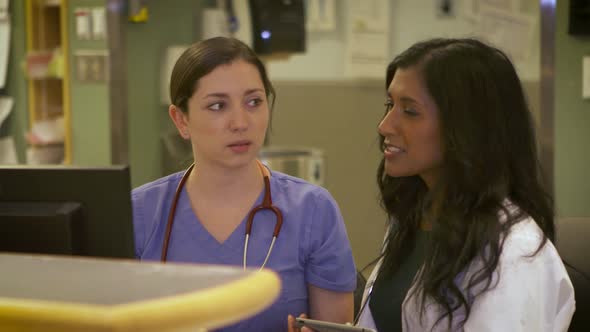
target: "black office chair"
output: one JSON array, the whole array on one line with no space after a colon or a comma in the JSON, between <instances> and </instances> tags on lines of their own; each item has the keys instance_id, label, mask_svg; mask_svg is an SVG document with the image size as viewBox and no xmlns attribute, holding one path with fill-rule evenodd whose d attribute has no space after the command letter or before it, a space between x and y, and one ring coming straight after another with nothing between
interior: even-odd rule
<instances>
[{"instance_id":1,"label":"black office chair","mask_svg":"<svg viewBox=\"0 0 590 332\"><path fill-rule=\"evenodd\" d=\"M590 331L590 260L586 259L590 246L587 240L590 236L590 218L566 218L558 221L557 244L558 249L574 287L576 304L576 310L573 317L568 331L573 332L581 332Z\"/></svg>"}]
</instances>

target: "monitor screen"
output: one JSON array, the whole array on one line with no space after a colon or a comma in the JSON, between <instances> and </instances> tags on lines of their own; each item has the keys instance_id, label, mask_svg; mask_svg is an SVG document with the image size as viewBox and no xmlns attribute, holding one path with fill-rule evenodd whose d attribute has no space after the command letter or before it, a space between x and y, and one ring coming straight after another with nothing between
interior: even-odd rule
<instances>
[{"instance_id":1,"label":"monitor screen","mask_svg":"<svg viewBox=\"0 0 590 332\"><path fill-rule=\"evenodd\" d=\"M128 166L88 167L53 166L0 166L0 251L106 257L134 258L133 224L132 225L130 172Z\"/></svg>"}]
</instances>

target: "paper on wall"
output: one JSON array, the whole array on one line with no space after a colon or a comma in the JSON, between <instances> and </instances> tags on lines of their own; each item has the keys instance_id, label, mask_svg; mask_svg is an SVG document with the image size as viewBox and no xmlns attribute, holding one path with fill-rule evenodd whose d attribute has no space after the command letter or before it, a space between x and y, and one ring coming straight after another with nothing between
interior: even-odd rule
<instances>
[{"instance_id":1,"label":"paper on wall","mask_svg":"<svg viewBox=\"0 0 590 332\"><path fill-rule=\"evenodd\" d=\"M463 0L460 5L462 17L468 20L475 22L479 21L479 0Z\"/></svg>"},{"instance_id":2,"label":"paper on wall","mask_svg":"<svg viewBox=\"0 0 590 332\"><path fill-rule=\"evenodd\" d=\"M14 104L14 102L13 98L9 97L0 97L0 126L2 125L10 113Z\"/></svg>"},{"instance_id":3,"label":"paper on wall","mask_svg":"<svg viewBox=\"0 0 590 332\"><path fill-rule=\"evenodd\" d=\"M493 8L501 10L510 11L514 10L513 9L513 0L476 0L483 6L485 6L489 8Z\"/></svg>"},{"instance_id":4,"label":"paper on wall","mask_svg":"<svg viewBox=\"0 0 590 332\"><path fill-rule=\"evenodd\" d=\"M170 80L173 68L176 62L180 56L188 47L187 45L179 45L177 46L171 46L166 49L162 62L160 70L160 100L163 105L167 105L171 103L169 95L169 88Z\"/></svg>"},{"instance_id":5,"label":"paper on wall","mask_svg":"<svg viewBox=\"0 0 590 332\"><path fill-rule=\"evenodd\" d=\"M10 135L6 137L0 138L0 164L17 164L18 162L16 153L16 149L15 145L14 140ZM11 111L14 103L13 98L9 97L0 97L0 125L2 125L7 118Z\"/></svg>"},{"instance_id":6,"label":"paper on wall","mask_svg":"<svg viewBox=\"0 0 590 332\"><path fill-rule=\"evenodd\" d=\"M230 37L229 25L229 21L227 16L224 10L215 8L208 8L203 10L202 15L202 39L208 39L214 37L222 36L226 37Z\"/></svg>"},{"instance_id":7,"label":"paper on wall","mask_svg":"<svg viewBox=\"0 0 590 332\"><path fill-rule=\"evenodd\" d=\"M383 78L388 59L389 31L389 1L385 0L350 0L348 10L347 39L347 48L346 71L348 76L366 78Z\"/></svg>"},{"instance_id":8,"label":"paper on wall","mask_svg":"<svg viewBox=\"0 0 590 332\"><path fill-rule=\"evenodd\" d=\"M529 59L533 43L534 31L538 20L534 15L498 10L482 3L479 9L479 24L477 25L478 35L488 42L493 44L504 51L511 57L513 61L525 61Z\"/></svg>"},{"instance_id":9,"label":"paper on wall","mask_svg":"<svg viewBox=\"0 0 590 332\"><path fill-rule=\"evenodd\" d=\"M0 0L0 21L9 16L9 10L8 12L9 6L9 0Z\"/></svg>"},{"instance_id":10,"label":"paper on wall","mask_svg":"<svg viewBox=\"0 0 590 332\"><path fill-rule=\"evenodd\" d=\"M10 34L11 26L10 15L8 14L7 7L3 9L0 4L0 88L4 88L6 80L6 78L10 48Z\"/></svg>"},{"instance_id":11,"label":"paper on wall","mask_svg":"<svg viewBox=\"0 0 590 332\"><path fill-rule=\"evenodd\" d=\"M91 32L92 28L91 23L91 11L87 8L77 8L74 10L75 22L75 27L76 37L80 40L87 40L91 38Z\"/></svg>"},{"instance_id":12,"label":"paper on wall","mask_svg":"<svg viewBox=\"0 0 590 332\"><path fill-rule=\"evenodd\" d=\"M336 24L335 25L336 16L336 8L335 0L307 0L306 16L306 27L308 31L334 31Z\"/></svg>"},{"instance_id":13,"label":"paper on wall","mask_svg":"<svg viewBox=\"0 0 590 332\"><path fill-rule=\"evenodd\" d=\"M104 7L95 7L90 10L91 16L92 35L93 39L98 40L102 40L106 38L106 13Z\"/></svg>"}]
</instances>

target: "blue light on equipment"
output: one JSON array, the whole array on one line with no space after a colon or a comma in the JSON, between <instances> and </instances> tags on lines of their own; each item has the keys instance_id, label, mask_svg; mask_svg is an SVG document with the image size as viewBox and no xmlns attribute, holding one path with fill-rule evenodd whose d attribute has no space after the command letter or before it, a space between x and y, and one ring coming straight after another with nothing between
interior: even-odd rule
<instances>
[{"instance_id":1,"label":"blue light on equipment","mask_svg":"<svg viewBox=\"0 0 590 332\"><path fill-rule=\"evenodd\" d=\"M261 33L262 40L263 39L269 39L271 35L270 31L266 30L263 30Z\"/></svg>"}]
</instances>

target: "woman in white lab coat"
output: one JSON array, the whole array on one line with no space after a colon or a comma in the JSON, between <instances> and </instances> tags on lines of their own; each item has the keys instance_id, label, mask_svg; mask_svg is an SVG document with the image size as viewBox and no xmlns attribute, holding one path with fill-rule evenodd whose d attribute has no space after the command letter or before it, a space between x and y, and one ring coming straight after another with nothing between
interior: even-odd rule
<instances>
[{"instance_id":1,"label":"woman in white lab coat","mask_svg":"<svg viewBox=\"0 0 590 332\"><path fill-rule=\"evenodd\" d=\"M367 283L358 325L382 331L566 331L575 308L573 287L554 245L554 220L551 200L543 189L535 139L534 126L520 81L510 60L502 51L472 39L434 39L415 44L395 58L387 69L386 80L387 98L385 115L378 127L384 156L377 173L382 202L390 220L382 254Z\"/></svg>"}]
</instances>

